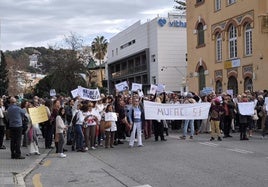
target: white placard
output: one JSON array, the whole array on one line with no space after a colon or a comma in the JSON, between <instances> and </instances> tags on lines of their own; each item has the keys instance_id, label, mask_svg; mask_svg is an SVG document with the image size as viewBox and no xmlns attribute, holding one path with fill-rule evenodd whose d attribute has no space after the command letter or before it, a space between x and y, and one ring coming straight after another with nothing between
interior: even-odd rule
<instances>
[{"instance_id":1,"label":"white placard","mask_svg":"<svg viewBox=\"0 0 268 187\"><path fill-rule=\"evenodd\" d=\"M238 105L239 113L242 115L252 115L254 114L254 110L255 106L254 102L239 102Z\"/></svg>"},{"instance_id":2,"label":"white placard","mask_svg":"<svg viewBox=\"0 0 268 187\"><path fill-rule=\"evenodd\" d=\"M150 89L149 94L151 94L155 95L157 89L157 85L154 85L152 83Z\"/></svg>"},{"instance_id":3,"label":"white placard","mask_svg":"<svg viewBox=\"0 0 268 187\"><path fill-rule=\"evenodd\" d=\"M78 96L79 96L83 99L93 101L97 101L101 99L100 97L100 93L98 88L96 89L89 89L79 86L78 89Z\"/></svg>"},{"instance_id":4,"label":"white placard","mask_svg":"<svg viewBox=\"0 0 268 187\"><path fill-rule=\"evenodd\" d=\"M142 90L142 84L136 83L132 83L132 87L131 91L138 91Z\"/></svg>"},{"instance_id":5,"label":"white placard","mask_svg":"<svg viewBox=\"0 0 268 187\"><path fill-rule=\"evenodd\" d=\"M105 113L105 121L117 121L117 116L115 112L109 112Z\"/></svg>"},{"instance_id":6,"label":"white placard","mask_svg":"<svg viewBox=\"0 0 268 187\"><path fill-rule=\"evenodd\" d=\"M157 92L160 93L164 92L165 90L165 85L161 84L158 84L157 88Z\"/></svg>"},{"instance_id":7,"label":"white placard","mask_svg":"<svg viewBox=\"0 0 268 187\"><path fill-rule=\"evenodd\" d=\"M56 96L56 92L55 89L50 89L50 95L51 97Z\"/></svg>"},{"instance_id":8,"label":"white placard","mask_svg":"<svg viewBox=\"0 0 268 187\"><path fill-rule=\"evenodd\" d=\"M78 88L76 89L71 91L72 97L75 98L78 96L79 96L78 93Z\"/></svg>"},{"instance_id":9,"label":"white placard","mask_svg":"<svg viewBox=\"0 0 268 187\"><path fill-rule=\"evenodd\" d=\"M128 84L125 80L124 82L119 83L115 85L115 87L118 92L122 92L128 90L129 88Z\"/></svg>"}]
</instances>

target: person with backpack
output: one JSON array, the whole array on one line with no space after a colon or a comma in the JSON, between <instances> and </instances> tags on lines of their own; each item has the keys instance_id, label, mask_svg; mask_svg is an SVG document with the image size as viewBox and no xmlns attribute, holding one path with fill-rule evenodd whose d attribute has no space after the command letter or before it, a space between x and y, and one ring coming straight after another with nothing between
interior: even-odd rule
<instances>
[{"instance_id":1,"label":"person with backpack","mask_svg":"<svg viewBox=\"0 0 268 187\"><path fill-rule=\"evenodd\" d=\"M218 141L222 141L220 129L220 123L221 115L223 115L225 111L224 109L221 105L219 98L215 98L212 102L209 112L210 117L211 129L211 136L210 141L216 140L215 139L217 136L218 140Z\"/></svg>"}]
</instances>

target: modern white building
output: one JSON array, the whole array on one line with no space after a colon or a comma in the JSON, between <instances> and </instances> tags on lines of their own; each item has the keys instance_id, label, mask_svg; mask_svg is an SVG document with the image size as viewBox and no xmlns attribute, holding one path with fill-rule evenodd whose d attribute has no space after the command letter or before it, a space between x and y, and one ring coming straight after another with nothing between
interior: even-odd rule
<instances>
[{"instance_id":1,"label":"modern white building","mask_svg":"<svg viewBox=\"0 0 268 187\"><path fill-rule=\"evenodd\" d=\"M131 89L131 83L139 83L143 84L143 92L146 94L150 88L150 84L164 84L166 91L187 91L186 61L187 49L186 43L186 19L185 15L170 14L166 17L157 17L152 20L142 24L138 21L123 31L111 38L108 47L107 73L108 75L108 88L111 94L115 91L115 84L125 81L127 81Z\"/></svg>"}]
</instances>

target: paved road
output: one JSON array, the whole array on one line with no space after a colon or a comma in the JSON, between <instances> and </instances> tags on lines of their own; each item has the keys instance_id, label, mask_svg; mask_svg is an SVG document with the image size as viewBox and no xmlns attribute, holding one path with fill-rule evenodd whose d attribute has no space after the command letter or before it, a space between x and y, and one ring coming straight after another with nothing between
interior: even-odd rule
<instances>
[{"instance_id":1,"label":"paved road","mask_svg":"<svg viewBox=\"0 0 268 187\"><path fill-rule=\"evenodd\" d=\"M179 134L173 132L166 142L154 142L152 139L144 141L144 147L140 147L128 148L127 143L120 145L113 149L98 148L97 150L90 150L85 153L80 153L69 151L66 158L62 159L52 153L47 156L38 167L27 176L25 180L27 186L41 186L45 187L56 186L101 186L105 187L138 186L169 187L187 186L191 187L202 186L210 187L221 186L225 186L261 187L268 186L268 143L268 139L261 139L261 135L255 134L250 141L240 141L237 133L231 138L225 139L221 142L217 141L210 142L208 134L199 135L194 137L194 140L179 140Z\"/></svg>"}]
</instances>

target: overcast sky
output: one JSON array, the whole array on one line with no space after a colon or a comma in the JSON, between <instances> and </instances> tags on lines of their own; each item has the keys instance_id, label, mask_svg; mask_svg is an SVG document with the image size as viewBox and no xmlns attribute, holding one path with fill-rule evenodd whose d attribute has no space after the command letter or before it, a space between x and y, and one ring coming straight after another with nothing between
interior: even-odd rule
<instances>
[{"instance_id":1,"label":"overcast sky","mask_svg":"<svg viewBox=\"0 0 268 187\"><path fill-rule=\"evenodd\" d=\"M150 19L157 17L157 15L165 17L168 12L174 12L173 8L175 4L173 0L0 0L0 15L1 27L0 46L1 50L14 50L26 47L37 47L42 46L47 47L50 45L61 45L64 37L70 35L71 32L84 37L84 45L90 45L93 39L97 36L104 36L109 41L110 38L139 20L143 23Z\"/></svg>"}]
</instances>

